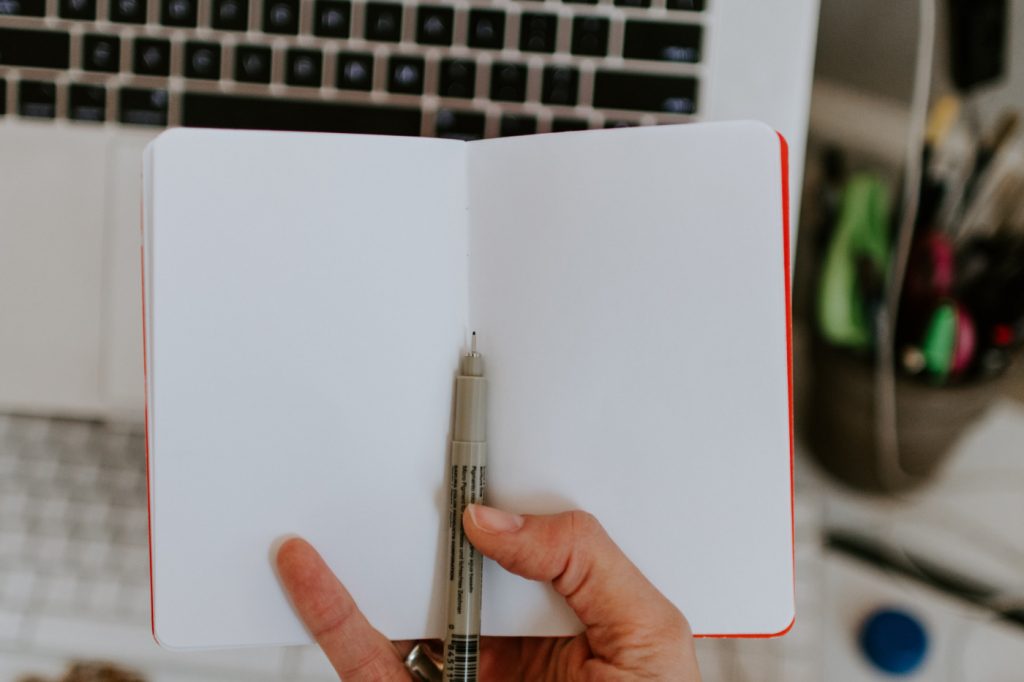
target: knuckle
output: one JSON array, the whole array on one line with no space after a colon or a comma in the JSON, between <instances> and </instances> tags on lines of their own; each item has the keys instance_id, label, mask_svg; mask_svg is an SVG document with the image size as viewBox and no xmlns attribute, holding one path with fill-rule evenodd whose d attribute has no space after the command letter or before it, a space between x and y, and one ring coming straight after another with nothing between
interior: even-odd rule
<instances>
[{"instance_id":1,"label":"knuckle","mask_svg":"<svg viewBox=\"0 0 1024 682\"><path fill-rule=\"evenodd\" d=\"M597 534L604 533L604 530L600 523L594 515L586 511L576 509L568 512L573 542L590 538Z\"/></svg>"},{"instance_id":2,"label":"knuckle","mask_svg":"<svg viewBox=\"0 0 1024 682\"><path fill-rule=\"evenodd\" d=\"M689 639L692 635L691 629L687 619L680 609L670 602L666 601L666 609L664 617L665 628L666 632L674 638Z\"/></svg>"},{"instance_id":3,"label":"knuckle","mask_svg":"<svg viewBox=\"0 0 1024 682\"><path fill-rule=\"evenodd\" d=\"M310 618L311 628L311 634L318 639L336 632L340 632L346 629L359 612L353 602L347 601L339 604L332 603L313 613Z\"/></svg>"},{"instance_id":4,"label":"knuckle","mask_svg":"<svg viewBox=\"0 0 1024 682\"><path fill-rule=\"evenodd\" d=\"M593 551L593 540L596 534L603 531L596 518L590 513L580 510L567 511L568 529L568 537L563 539L562 546L565 550L561 555L560 567L553 581L554 588L571 603L583 592L590 579L595 558Z\"/></svg>"},{"instance_id":5,"label":"knuckle","mask_svg":"<svg viewBox=\"0 0 1024 682\"><path fill-rule=\"evenodd\" d=\"M608 554L611 544L610 539L602 525L594 515L588 512L580 510L574 510L569 513L570 527L568 537L563 539L571 558L577 562L581 562L588 565L596 561L605 561L613 557Z\"/></svg>"}]
</instances>

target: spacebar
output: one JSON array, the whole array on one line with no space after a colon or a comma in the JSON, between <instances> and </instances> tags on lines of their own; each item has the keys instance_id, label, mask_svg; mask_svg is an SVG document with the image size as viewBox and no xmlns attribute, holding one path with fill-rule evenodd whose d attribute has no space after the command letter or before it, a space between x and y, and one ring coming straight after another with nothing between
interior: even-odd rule
<instances>
[{"instance_id":1,"label":"spacebar","mask_svg":"<svg viewBox=\"0 0 1024 682\"><path fill-rule=\"evenodd\" d=\"M199 127L361 133L404 135L419 135L421 114L419 109L357 105L334 102L293 101L267 98L230 96L185 92L182 105L182 122L184 126Z\"/></svg>"}]
</instances>

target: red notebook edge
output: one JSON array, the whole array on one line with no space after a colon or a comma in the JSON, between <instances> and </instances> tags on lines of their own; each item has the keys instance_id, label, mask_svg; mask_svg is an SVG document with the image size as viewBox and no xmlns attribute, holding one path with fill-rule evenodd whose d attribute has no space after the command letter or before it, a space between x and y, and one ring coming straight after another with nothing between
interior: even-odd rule
<instances>
[{"instance_id":1,"label":"red notebook edge","mask_svg":"<svg viewBox=\"0 0 1024 682\"><path fill-rule=\"evenodd\" d=\"M793 616L788 625L779 631L771 633L745 633L695 634L694 638L767 639L781 637L787 634L795 625L796 611L795 597L796 589L795 560L795 459L793 381L792 325L790 242L789 148L787 140L781 132L775 131L780 144L783 240L783 249L786 331L787 367L787 383L789 426L790 482L790 507L793 597Z\"/></svg>"},{"instance_id":2,"label":"red notebook edge","mask_svg":"<svg viewBox=\"0 0 1024 682\"><path fill-rule=\"evenodd\" d=\"M139 249L140 253L141 304L142 316L144 399L145 462L146 468L147 536L149 571L150 601L150 619L151 633L155 642L160 645L156 634L153 571L152 498L152 479L150 473L150 444L148 354L146 328L146 288L145 265L145 251L144 247L145 235L144 206L140 206L140 222L142 238Z\"/></svg>"}]
</instances>

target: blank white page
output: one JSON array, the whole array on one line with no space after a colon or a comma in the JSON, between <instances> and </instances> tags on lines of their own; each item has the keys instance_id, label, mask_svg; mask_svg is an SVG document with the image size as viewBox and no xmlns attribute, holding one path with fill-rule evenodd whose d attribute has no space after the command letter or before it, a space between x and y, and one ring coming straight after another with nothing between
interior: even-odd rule
<instances>
[{"instance_id":1,"label":"blank white page","mask_svg":"<svg viewBox=\"0 0 1024 682\"><path fill-rule=\"evenodd\" d=\"M478 142L470 144L470 312L489 373L489 502L518 512L552 512L577 507L593 512L648 577L684 611L697 635L779 634L788 628L794 617L790 427L781 145L776 133L759 123L734 123L597 131ZM484 631L491 634L568 634L580 626L550 589L514 577L488 562L484 579Z\"/></svg>"},{"instance_id":2,"label":"blank white page","mask_svg":"<svg viewBox=\"0 0 1024 682\"><path fill-rule=\"evenodd\" d=\"M453 379L467 333L465 143L365 136L176 130L161 135L148 150L146 256L149 447L155 636L168 647L208 647L309 642L271 570L271 544L284 534L300 533L318 547L377 626L396 639L441 634L443 623L443 493Z\"/></svg>"}]
</instances>

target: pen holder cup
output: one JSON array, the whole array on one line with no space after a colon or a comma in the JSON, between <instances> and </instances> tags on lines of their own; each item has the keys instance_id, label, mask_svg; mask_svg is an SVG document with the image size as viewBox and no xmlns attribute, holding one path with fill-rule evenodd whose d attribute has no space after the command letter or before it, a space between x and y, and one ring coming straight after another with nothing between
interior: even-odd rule
<instances>
[{"instance_id":1,"label":"pen holder cup","mask_svg":"<svg viewBox=\"0 0 1024 682\"><path fill-rule=\"evenodd\" d=\"M971 424L977 420L997 397L1004 383L1000 377L979 382L938 387L897 375L896 388L899 476L888 474L894 464L884 461L877 437L875 368L871 361L816 340L811 349L813 371L809 388L805 430L812 455L831 475L853 488L867 492L890 493L913 489L927 482L943 465L957 440Z\"/></svg>"}]
</instances>

